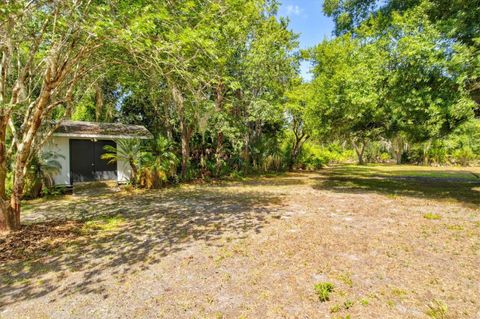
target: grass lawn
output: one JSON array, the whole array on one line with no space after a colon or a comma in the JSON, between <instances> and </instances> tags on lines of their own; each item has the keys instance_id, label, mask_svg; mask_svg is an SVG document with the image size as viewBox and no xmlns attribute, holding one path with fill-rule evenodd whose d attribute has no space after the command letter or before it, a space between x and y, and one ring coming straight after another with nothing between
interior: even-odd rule
<instances>
[{"instance_id":1,"label":"grass lawn","mask_svg":"<svg viewBox=\"0 0 480 319\"><path fill-rule=\"evenodd\" d=\"M19 233L0 237L0 318L341 318L480 318L480 168L440 168L378 165L366 166L343 165L329 168L314 173L300 172L275 176L187 185L162 190L132 191L110 188L86 190L76 195L25 202L24 220L28 225Z\"/></svg>"}]
</instances>

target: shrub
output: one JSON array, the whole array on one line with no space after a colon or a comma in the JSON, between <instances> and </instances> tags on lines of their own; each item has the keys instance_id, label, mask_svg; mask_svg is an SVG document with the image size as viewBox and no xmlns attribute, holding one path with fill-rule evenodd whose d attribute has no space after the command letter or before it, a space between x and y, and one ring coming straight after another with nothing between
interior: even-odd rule
<instances>
[{"instance_id":1,"label":"shrub","mask_svg":"<svg viewBox=\"0 0 480 319\"><path fill-rule=\"evenodd\" d=\"M476 155L471 148L467 146L460 149L455 150L452 155L452 158L454 162L459 164L463 166L467 166L468 165L478 157Z\"/></svg>"},{"instance_id":2,"label":"shrub","mask_svg":"<svg viewBox=\"0 0 480 319\"><path fill-rule=\"evenodd\" d=\"M64 157L54 152L45 152L33 157L29 164L26 176L25 177L25 198L36 198L45 195L54 195L58 193L56 189L54 189L54 182L53 177L61 171L62 167L58 159Z\"/></svg>"},{"instance_id":3,"label":"shrub","mask_svg":"<svg viewBox=\"0 0 480 319\"><path fill-rule=\"evenodd\" d=\"M305 143L299 156L297 160L296 167L301 169L312 170L320 169L325 166L332 163L339 163L351 161L354 155L352 150L346 150L338 144L331 144L326 147L311 143Z\"/></svg>"},{"instance_id":4,"label":"shrub","mask_svg":"<svg viewBox=\"0 0 480 319\"><path fill-rule=\"evenodd\" d=\"M384 153L381 153L379 158L382 163L386 163L387 162L391 159L391 155L387 152L382 152Z\"/></svg>"}]
</instances>

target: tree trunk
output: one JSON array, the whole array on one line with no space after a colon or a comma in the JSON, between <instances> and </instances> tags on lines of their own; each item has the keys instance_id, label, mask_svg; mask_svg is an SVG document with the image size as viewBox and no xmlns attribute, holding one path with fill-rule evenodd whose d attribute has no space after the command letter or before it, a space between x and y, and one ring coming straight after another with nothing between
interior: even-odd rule
<instances>
[{"instance_id":1,"label":"tree trunk","mask_svg":"<svg viewBox=\"0 0 480 319\"><path fill-rule=\"evenodd\" d=\"M190 157L190 150L189 143L190 137L189 130L184 120L185 119L181 119L180 127L181 131L181 153L182 157L181 164L181 176L184 181L187 177L187 173L188 165Z\"/></svg>"},{"instance_id":2,"label":"tree trunk","mask_svg":"<svg viewBox=\"0 0 480 319\"><path fill-rule=\"evenodd\" d=\"M358 145L354 140L352 143L356 152L358 160L358 165L364 165L365 163L363 157L366 143L363 141L360 142L360 145Z\"/></svg>"},{"instance_id":3,"label":"tree trunk","mask_svg":"<svg viewBox=\"0 0 480 319\"><path fill-rule=\"evenodd\" d=\"M404 138L400 135L395 137L392 140L392 146L394 153L397 166L398 165L400 165L402 160L402 156L405 146Z\"/></svg>"},{"instance_id":4,"label":"tree trunk","mask_svg":"<svg viewBox=\"0 0 480 319\"><path fill-rule=\"evenodd\" d=\"M249 168L250 164L250 153L249 149L250 145L250 135L249 133L250 129L248 129L248 130L244 137L244 147L242 156L243 162L244 160L243 167L244 171L247 172Z\"/></svg>"},{"instance_id":5,"label":"tree trunk","mask_svg":"<svg viewBox=\"0 0 480 319\"><path fill-rule=\"evenodd\" d=\"M14 221L12 213L6 197L6 186L7 168L7 164L6 135L6 131L8 118L5 114L0 117L0 231L11 230L13 225L14 225Z\"/></svg>"},{"instance_id":6,"label":"tree trunk","mask_svg":"<svg viewBox=\"0 0 480 319\"><path fill-rule=\"evenodd\" d=\"M223 144L224 136L223 132L218 132L217 135L217 141L215 157L216 157L216 166L215 171L216 169L215 175L218 177L220 174L220 172L222 164L222 160L224 155L223 150Z\"/></svg>"},{"instance_id":7,"label":"tree trunk","mask_svg":"<svg viewBox=\"0 0 480 319\"><path fill-rule=\"evenodd\" d=\"M290 161L289 166L289 171L293 170L293 168L297 161L298 155L299 155L303 145L309 138L309 136L305 134L303 134L300 136L295 135L295 140L292 149Z\"/></svg>"},{"instance_id":8,"label":"tree trunk","mask_svg":"<svg viewBox=\"0 0 480 319\"><path fill-rule=\"evenodd\" d=\"M99 122L101 121L102 113L103 113L104 99L102 90L101 86L97 83L96 82L95 89L95 111L96 121Z\"/></svg>"},{"instance_id":9,"label":"tree trunk","mask_svg":"<svg viewBox=\"0 0 480 319\"><path fill-rule=\"evenodd\" d=\"M13 196L10 202L0 199L0 208L2 216L0 219L0 231L14 231L20 229L20 201L14 201Z\"/></svg>"},{"instance_id":10,"label":"tree trunk","mask_svg":"<svg viewBox=\"0 0 480 319\"><path fill-rule=\"evenodd\" d=\"M18 230L20 227L20 202L17 196L12 195L9 201L6 195L7 160L6 139L6 130L8 121L8 117L3 114L0 118L0 231L7 231Z\"/></svg>"},{"instance_id":11,"label":"tree trunk","mask_svg":"<svg viewBox=\"0 0 480 319\"><path fill-rule=\"evenodd\" d=\"M181 162L181 177L185 180L187 176L187 171L188 165L190 158L190 148L189 144L192 131L188 124L186 120L184 105L184 99L181 93L173 82L171 87L173 100L177 110L179 118L181 135L181 153L182 157Z\"/></svg>"},{"instance_id":12,"label":"tree trunk","mask_svg":"<svg viewBox=\"0 0 480 319\"><path fill-rule=\"evenodd\" d=\"M222 131L220 130L217 134L217 141L215 153L216 162L215 169L215 176L219 177L222 164L223 155L223 147L224 135ZM222 112L224 96L223 97L224 85L221 83L219 83L216 88L215 107L216 112L220 114Z\"/></svg>"},{"instance_id":13,"label":"tree trunk","mask_svg":"<svg viewBox=\"0 0 480 319\"><path fill-rule=\"evenodd\" d=\"M138 169L135 163L131 160L130 162L129 160L129 164L131 168L131 174L130 181L133 186L135 186L137 183L138 173Z\"/></svg>"},{"instance_id":14,"label":"tree trunk","mask_svg":"<svg viewBox=\"0 0 480 319\"><path fill-rule=\"evenodd\" d=\"M399 165L402 163L402 153L404 152L397 150L395 150L395 154L396 164Z\"/></svg>"}]
</instances>

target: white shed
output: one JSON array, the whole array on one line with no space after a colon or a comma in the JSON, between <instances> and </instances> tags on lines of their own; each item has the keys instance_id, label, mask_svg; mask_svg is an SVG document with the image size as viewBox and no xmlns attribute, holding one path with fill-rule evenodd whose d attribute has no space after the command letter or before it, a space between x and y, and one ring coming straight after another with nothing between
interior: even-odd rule
<instances>
[{"instance_id":1,"label":"white shed","mask_svg":"<svg viewBox=\"0 0 480 319\"><path fill-rule=\"evenodd\" d=\"M81 182L107 180L116 180L120 183L128 182L130 175L130 168L128 163L119 161L115 164L110 164L106 161L100 158L104 151L104 145L116 146L116 140L123 139L149 139L153 136L145 127L136 125L127 125L119 123L100 123L77 121L62 121L58 128L44 147L45 151L53 152L59 156L56 159L62 166L60 173L54 177L55 185L62 186L73 186L74 183Z\"/></svg>"}]
</instances>

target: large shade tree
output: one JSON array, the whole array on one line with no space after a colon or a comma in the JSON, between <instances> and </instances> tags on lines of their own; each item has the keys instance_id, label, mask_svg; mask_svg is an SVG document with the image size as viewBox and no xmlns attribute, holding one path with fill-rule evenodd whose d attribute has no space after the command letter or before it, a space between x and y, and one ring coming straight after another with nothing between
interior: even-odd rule
<instances>
[{"instance_id":1,"label":"large shade tree","mask_svg":"<svg viewBox=\"0 0 480 319\"><path fill-rule=\"evenodd\" d=\"M100 2L80 1L5 1L0 4L0 182L0 229L16 230L20 227L20 202L24 192L24 181L29 162L56 126L49 120L64 118L70 114L79 85L85 85L87 77L96 66L91 59L98 51L104 39L111 38L110 30L113 24L108 7ZM6 185L7 173L11 168L13 188L7 193Z\"/></svg>"}]
</instances>

